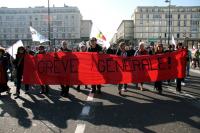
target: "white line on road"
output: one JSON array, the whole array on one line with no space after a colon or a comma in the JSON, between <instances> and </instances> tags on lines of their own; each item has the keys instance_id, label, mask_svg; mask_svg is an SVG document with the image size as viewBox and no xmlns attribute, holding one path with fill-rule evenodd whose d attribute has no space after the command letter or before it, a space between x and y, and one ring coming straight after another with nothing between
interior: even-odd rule
<instances>
[{"instance_id":1,"label":"white line on road","mask_svg":"<svg viewBox=\"0 0 200 133\"><path fill-rule=\"evenodd\" d=\"M85 129L85 124L78 124L76 128L75 133L84 133Z\"/></svg>"},{"instance_id":2,"label":"white line on road","mask_svg":"<svg viewBox=\"0 0 200 133\"><path fill-rule=\"evenodd\" d=\"M196 99L196 97L192 95L187 93L184 91L183 90L181 94L180 92L180 95L188 97L195 99ZM176 90L174 89L169 88L167 89L173 93L177 94Z\"/></svg>"},{"instance_id":3,"label":"white line on road","mask_svg":"<svg viewBox=\"0 0 200 133\"><path fill-rule=\"evenodd\" d=\"M184 91L182 91L184 95L185 96L195 99L196 97L192 95L187 93Z\"/></svg>"},{"instance_id":4,"label":"white line on road","mask_svg":"<svg viewBox=\"0 0 200 133\"><path fill-rule=\"evenodd\" d=\"M90 106L84 106L81 113L81 116L89 116L90 108Z\"/></svg>"},{"instance_id":5,"label":"white line on road","mask_svg":"<svg viewBox=\"0 0 200 133\"><path fill-rule=\"evenodd\" d=\"M89 105L85 105L82 109L82 111L80 115L80 116L87 117L89 116L90 111L91 107ZM86 125L84 124L77 124L77 126L75 132L76 133L84 133ZM87 97L86 101L91 101L89 102L93 101L94 97L94 94L93 93L89 93L88 97Z\"/></svg>"}]
</instances>

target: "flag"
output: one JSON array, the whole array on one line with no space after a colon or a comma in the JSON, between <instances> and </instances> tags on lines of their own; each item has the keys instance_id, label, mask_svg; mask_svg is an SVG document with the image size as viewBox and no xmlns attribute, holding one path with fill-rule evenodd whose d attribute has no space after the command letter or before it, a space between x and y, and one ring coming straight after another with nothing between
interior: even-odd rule
<instances>
[{"instance_id":1,"label":"flag","mask_svg":"<svg viewBox=\"0 0 200 133\"><path fill-rule=\"evenodd\" d=\"M16 58L17 51L19 47L23 46L23 44L21 40L18 41L10 47L7 49L6 50L15 60Z\"/></svg>"},{"instance_id":2,"label":"flag","mask_svg":"<svg viewBox=\"0 0 200 133\"><path fill-rule=\"evenodd\" d=\"M105 41L106 41L106 39L102 32L100 30L99 33L97 35L97 39L99 39Z\"/></svg>"},{"instance_id":3,"label":"flag","mask_svg":"<svg viewBox=\"0 0 200 133\"><path fill-rule=\"evenodd\" d=\"M49 41L49 40L39 33L32 27L30 25L30 31L32 36L32 40L38 42L42 43L45 42Z\"/></svg>"},{"instance_id":4,"label":"flag","mask_svg":"<svg viewBox=\"0 0 200 133\"><path fill-rule=\"evenodd\" d=\"M106 38L100 30L96 36L97 40L97 43L101 44L103 48L107 48L107 50L110 46L110 44L106 39Z\"/></svg>"},{"instance_id":5,"label":"flag","mask_svg":"<svg viewBox=\"0 0 200 133\"><path fill-rule=\"evenodd\" d=\"M174 39L174 36L172 34L172 44L175 45L175 49L176 47L176 43Z\"/></svg>"},{"instance_id":6,"label":"flag","mask_svg":"<svg viewBox=\"0 0 200 133\"><path fill-rule=\"evenodd\" d=\"M107 50L110 46L110 44L107 40L104 34L98 29L96 25L93 25L92 28L90 36L92 39L92 37L96 37L97 41L98 44L102 45L103 48L107 48Z\"/></svg>"}]
</instances>

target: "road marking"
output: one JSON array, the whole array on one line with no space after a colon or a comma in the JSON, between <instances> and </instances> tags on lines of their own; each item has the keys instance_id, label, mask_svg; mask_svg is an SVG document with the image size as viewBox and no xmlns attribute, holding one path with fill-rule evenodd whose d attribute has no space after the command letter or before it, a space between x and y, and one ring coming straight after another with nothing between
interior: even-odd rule
<instances>
[{"instance_id":1,"label":"road marking","mask_svg":"<svg viewBox=\"0 0 200 133\"><path fill-rule=\"evenodd\" d=\"M90 106L84 106L81 113L81 116L89 116L90 108Z\"/></svg>"},{"instance_id":2,"label":"road marking","mask_svg":"<svg viewBox=\"0 0 200 133\"><path fill-rule=\"evenodd\" d=\"M82 109L80 116L83 117L88 117L90 113L90 109L91 109L90 105L85 105ZM82 123L83 124L77 124L77 126L75 132L76 133L84 133L86 125ZM91 102L94 100L94 94L93 93L89 93L88 97L87 97L86 101Z\"/></svg>"},{"instance_id":3,"label":"road marking","mask_svg":"<svg viewBox=\"0 0 200 133\"><path fill-rule=\"evenodd\" d=\"M176 90L169 88L167 88L168 90L174 93L176 93Z\"/></svg>"},{"instance_id":4,"label":"road marking","mask_svg":"<svg viewBox=\"0 0 200 133\"><path fill-rule=\"evenodd\" d=\"M196 99L196 97L192 95L187 93L184 91L183 92L184 96L190 97L191 98Z\"/></svg>"},{"instance_id":5,"label":"road marking","mask_svg":"<svg viewBox=\"0 0 200 133\"><path fill-rule=\"evenodd\" d=\"M191 98L196 99L196 97L192 95L187 93L184 91L183 90L181 94L180 92L180 95L185 96ZM168 90L176 94L177 94L176 90L169 88L168 89Z\"/></svg>"},{"instance_id":6,"label":"road marking","mask_svg":"<svg viewBox=\"0 0 200 133\"><path fill-rule=\"evenodd\" d=\"M78 124L76 128L75 133L84 133L85 129L85 124Z\"/></svg>"}]
</instances>

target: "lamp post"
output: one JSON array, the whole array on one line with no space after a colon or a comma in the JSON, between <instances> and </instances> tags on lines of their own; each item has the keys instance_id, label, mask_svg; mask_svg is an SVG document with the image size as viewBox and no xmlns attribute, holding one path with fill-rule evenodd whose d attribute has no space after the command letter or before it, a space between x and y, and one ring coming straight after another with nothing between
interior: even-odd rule
<instances>
[{"instance_id":1,"label":"lamp post","mask_svg":"<svg viewBox=\"0 0 200 133\"><path fill-rule=\"evenodd\" d=\"M49 0L48 1L48 35L49 45L50 47L50 11Z\"/></svg>"},{"instance_id":2,"label":"lamp post","mask_svg":"<svg viewBox=\"0 0 200 133\"><path fill-rule=\"evenodd\" d=\"M170 12L171 0L165 0L166 3L169 3L169 13L168 24L169 22L168 27L168 45L169 47L170 37Z\"/></svg>"}]
</instances>

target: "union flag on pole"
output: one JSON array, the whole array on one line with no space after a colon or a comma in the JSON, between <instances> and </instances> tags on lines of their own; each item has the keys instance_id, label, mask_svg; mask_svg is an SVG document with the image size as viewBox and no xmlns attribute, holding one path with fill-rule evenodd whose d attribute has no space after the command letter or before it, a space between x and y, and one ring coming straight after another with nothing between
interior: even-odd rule
<instances>
[{"instance_id":1,"label":"union flag on pole","mask_svg":"<svg viewBox=\"0 0 200 133\"><path fill-rule=\"evenodd\" d=\"M99 39L105 41L106 41L106 38L100 30L99 33L97 35L97 39Z\"/></svg>"}]
</instances>

